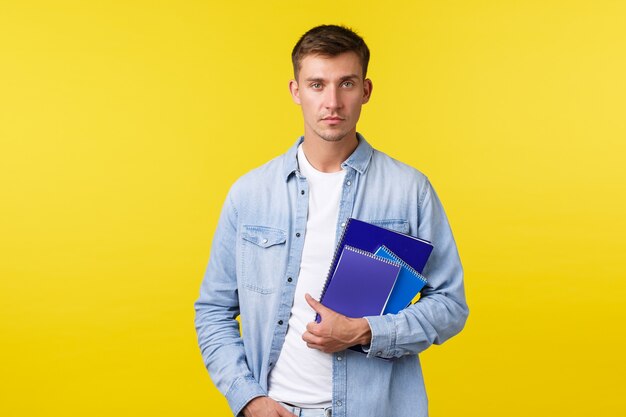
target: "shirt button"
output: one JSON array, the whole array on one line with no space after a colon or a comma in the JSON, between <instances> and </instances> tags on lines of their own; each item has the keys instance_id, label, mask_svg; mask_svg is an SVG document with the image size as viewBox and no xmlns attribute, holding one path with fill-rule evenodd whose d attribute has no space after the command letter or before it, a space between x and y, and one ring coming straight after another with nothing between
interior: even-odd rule
<instances>
[{"instance_id":1,"label":"shirt button","mask_svg":"<svg viewBox=\"0 0 626 417\"><path fill-rule=\"evenodd\" d=\"M382 355L382 351L380 351L376 352L377 357L378 356L381 356Z\"/></svg>"},{"instance_id":2,"label":"shirt button","mask_svg":"<svg viewBox=\"0 0 626 417\"><path fill-rule=\"evenodd\" d=\"M279 325L282 325L283 323L282 319L281 321L280 319L278 322Z\"/></svg>"},{"instance_id":3,"label":"shirt button","mask_svg":"<svg viewBox=\"0 0 626 417\"><path fill-rule=\"evenodd\" d=\"M342 228L345 227L346 223L344 222L342 222L341 225Z\"/></svg>"},{"instance_id":4,"label":"shirt button","mask_svg":"<svg viewBox=\"0 0 626 417\"><path fill-rule=\"evenodd\" d=\"M263 239L262 241L263 243L267 243L268 241L268 239Z\"/></svg>"},{"instance_id":5,"label":"shirt button","mask_svg":"<svg viewBox=\"0 0 626 417\"><path fill-rule=\"evenodd\" d=\"M303 190L301 190L301 195L304 195L305 193L305 191Z\"/></svg>"},{"instance_id":6,"label":"shirt button","mask_svg":"<svg viewBox=\"0 0 626 417\"><path fill-rule=\"evenodd\" d=\"M300 237L301 236L299 232L297 234L296 232L296 237Z\"/></svg>"},{"instance_id":7,"label":"shirt button","mask_svg":"<svg viewBox=\"0 0 626 417\"><path fill-rule=\"evenodd\" d=\"M343 357L342 359L342 356L337 356L337 360L340 361L342 361Z\"/></svg>"},{"instance_id":8,"label":"shirt button","mask_svg":"<svg viewBox=\"0 0 626 417\"><path fill-rule=\"evenodd\" d=\"M292 277L288 277L287 281L290 282L294 281L293 280Z\"/></svg>"},{"instance_id":9,"label":"shirt button","mask_svg":"<svg viewBox=\"0 0 626 417\"><path fill-rule=\"evenodd\" d=\"M343 403L339 400L337 400L336 403L337 406L341 406L342 404Z\"/></svg>"},{"instance_id":10,"label":"shirt button","mask_svg":"<svg viewBox=\"0 0 626 417\"><path fill-rule=\"evenodd\" d=\"M349 186L351 185L351 181L347 181L346 183L348 187Z\"/></svg>"}]
</instances>

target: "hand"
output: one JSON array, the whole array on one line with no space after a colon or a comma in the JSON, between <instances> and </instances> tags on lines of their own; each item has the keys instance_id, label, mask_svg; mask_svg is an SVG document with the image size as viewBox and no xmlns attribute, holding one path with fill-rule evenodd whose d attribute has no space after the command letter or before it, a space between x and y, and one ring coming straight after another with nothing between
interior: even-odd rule
<instances>
[{"instance_id":1,"label":"hand","mask_svg":"<svg viewBox=\"0 0 626 417\"><path fill-rule=\"evenodd\" d=\"M344 350L349 347L360 344L365 345L371 343L371 330L366 319L362 318L350 318L336 312L326 307L312 297L306 293L305 298L308 304L321 316L321 323L312 322L307 324L306 331L301 338L307 343L308 348L316 349L326 353L332 353Z\"/></svg>"},{"instance_id":2,"label":"hand","mask_svg":"<svg viewBox=\"0 0 626 417\"><path fill-rule=\"evenodd\" d=\"M269 397L263 397L257 397L253 399L243 408L242 412L245 417L296 417L295 415L287 410L277 402Z\"/></svg>"}]
</instances>

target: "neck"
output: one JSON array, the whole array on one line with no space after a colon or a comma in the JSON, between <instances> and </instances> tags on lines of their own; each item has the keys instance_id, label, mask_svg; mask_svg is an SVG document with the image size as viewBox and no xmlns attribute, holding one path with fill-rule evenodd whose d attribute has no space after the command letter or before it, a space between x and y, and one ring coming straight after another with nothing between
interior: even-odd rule
<instances>
[{"instance_id":1,"label":"neck","mask_svg":"<svg viewBox=\"0 0 626 417\"><path fill-rule=\"evenodd\" d=\"M314 138L305 136L304 141L302 145L307 159L312 166L319 171L329 173L341 171L341 165L354 151L358 145L358 140L356 134L346 137L339 141L333 142L326 141L320 138Z\"/></svg>"}]
</instances>

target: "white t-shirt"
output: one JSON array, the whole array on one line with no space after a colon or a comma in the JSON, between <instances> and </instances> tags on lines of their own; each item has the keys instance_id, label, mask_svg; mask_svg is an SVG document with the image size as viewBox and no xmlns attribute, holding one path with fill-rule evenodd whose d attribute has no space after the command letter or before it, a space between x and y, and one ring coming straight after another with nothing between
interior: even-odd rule
<instances>
[{"instance_id":1,"label":"white t-shirt","mask_svg":"<svg viewBox=\"0 0 626 417\"><path fill-rule=\"evenodd\" d=\"M302 337L308 323L314 320L315 312L308 304L303 296L307 293L319 300L335 248L335 237L343 182L345 175L345 170L332 173L319 172L307 161L301 144L298 149L298 162L301 174L307 179L309 190L308 213L305 237L299 274L285 341L278 359L269 376L269 396L275 400L289 403L302 408L324 408L332 405L332 355L307 347Z\"/></svg>"}]
</instances>

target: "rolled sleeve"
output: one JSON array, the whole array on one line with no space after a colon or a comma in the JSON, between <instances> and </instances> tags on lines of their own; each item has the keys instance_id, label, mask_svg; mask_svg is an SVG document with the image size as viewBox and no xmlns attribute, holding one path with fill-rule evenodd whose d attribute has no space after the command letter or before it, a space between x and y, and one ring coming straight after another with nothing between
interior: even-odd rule
<instances>
[{"instance_id":1,"label":"rolled sleeve","mask_svg":"<svg viewBox=\"0 0 626 417\"><path fill-rule=\"evenodd\" d=\"M225 395L228 403L235 416L241 416L243 408L253 399L257 397L266 396L267 394L260 386L254 378L237 378Z\"/></svg>"},{"instance_id":2,"label":"rolled sleeve","mask_svg":"<svg viewBox=\"0 0 626 417\"><path fill-rule=\"evenodd\" d=\"M372 334L372 338L369 346L364 349L366 352L368 357L373 357L390 358L394 357L396 334L396 328L390 315L384 315L380 316L371 316L365 317L369 324Z\"/></svg>"}]
</instances>

